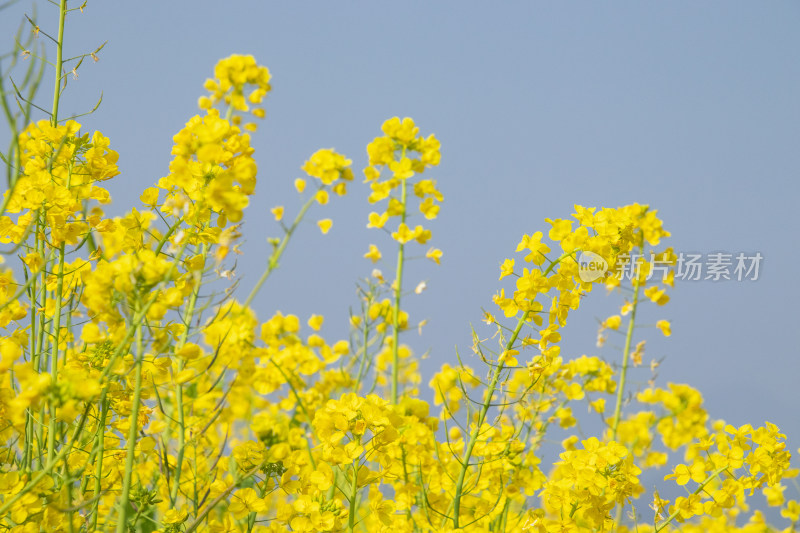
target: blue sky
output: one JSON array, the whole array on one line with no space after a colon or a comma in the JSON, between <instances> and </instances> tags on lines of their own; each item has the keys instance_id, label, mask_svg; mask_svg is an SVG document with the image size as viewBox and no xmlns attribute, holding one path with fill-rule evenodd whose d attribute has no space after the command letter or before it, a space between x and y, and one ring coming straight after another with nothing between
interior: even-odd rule
<instances>
[{"instance_id":1,"label":"blue sky","mask_svg":"<svg viewBox=\"0 0 800 533\"><path fill-rule=\"evenodd\" d=\"M667 307L645 311L644 324L665 317L673 322L673 337L663 340L655 328L641 328L635 340L648 339L646 358L665 357L658 380L688 383L702 390L711 415L734 424L774 422L788 434L793 451L800 445L799 389L800 363L797 318L799 248L797 222L800 121L800 4L793 2L672 2L409 2L402 4L355 2L90 2L84 12L69 16L65 37L66 56L90 51L107 40L98 63L85 62L62 99L61 116L89 110L103 91L103 106L80 122L107 135L120 156L122 174L109 183L117 214L134 206L140 192L167 173L172 137L196 111L196 101L217 60L233 53L252 54L273 73L273 91L266 100L267 118L253 139L259 166L257 194L246 214L244 255L239 262L242 300L259 275L268 250L264 237L280 235L268 209L280 203L291 215L299 205L291 184L304 161L319 147L334 147L352 158L358 177L366 162L365 148L386 118L410 116L442 142L442 165L431 172L446 197L431 242L445 251L440 268L420 260L409 267L408 288L425 279L429 289L407 299L413 320L429 319L424 335L406 335L416 353L431 352L424 365L425 379L444 362L455 363L455 345L465 354L470 343L469 323L477 324L498 288L499 263L511 255L522 234L550 228L543 219L569 217L574 205L615 207L638 201L657 209L673 236L668 242L679 252L762 253L760 279L755 282L678 282ZM373 269L361 256L372 242L390 254L387 236L366 228L367 188L357 180L349 195L315 211L290 246L281 266L254 305L262 320L277 310L306 317L315 312L326 315L325 336L344 339L348 307L356 304L355 282ZM620 353L595 347L597 321L616 312L619 299L596 291L573 316L564 334L563 355L602 355L615 362ZM31 4L24 1L0 12L0 47L12 47L12 32ZM39 7L41 28L53 31L55 8L43 2ZM312 221L326 216L335 219L332 232L323 238ZM637 372L632 387L640 386L649 374ZM48 77L40 103L50 102ZM7 132L1 131L0 146L7 146Z\"/></svg>"}]
</instances>

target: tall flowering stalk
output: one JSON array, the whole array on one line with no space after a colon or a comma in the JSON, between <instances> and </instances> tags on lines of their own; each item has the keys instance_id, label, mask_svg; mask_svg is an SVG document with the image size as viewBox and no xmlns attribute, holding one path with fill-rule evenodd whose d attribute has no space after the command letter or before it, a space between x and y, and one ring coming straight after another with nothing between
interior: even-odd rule
<instances>
[{"instance_id":1,"label":"tall flowering stalk","mask_svg":"<svg viewBox=\"0 0 800 533\"><path fill-rule=\"evenodd\" d=\"M409 184L413 182L413 194L419 199L418 210L428 221L437 217L443 197L434 180L422 179L412 181L416 175L421 175L426 169L438 165L440 160L440 143L432 134L426 138L419 135L419 129L411 118L393 118L385 121L382 127L384 135L375 139L368 145L369 165L364 172L371 189L368 201L373 204L387 200L387 207L382 213L370 212L368 227L382 229L392 219L399 219L391 236L397 243L397 258L395 268L395 277L391 285L393 295L391 307L391 403L397 404L401 396L399 381L401 363L399 333L408 325L401 308L403 290L403 277L406 258L406 247L412 240L424 246L431 237L431 231L418 224L411 228L408 223L412 215L409 211ZM431 247L425 255L438 263L442 251ZM367 257L376 260L380 258L380 252L376 245L371 245ZM383 172L391 172L391 177L381 179Z\"/></svg>"}]
</instances>

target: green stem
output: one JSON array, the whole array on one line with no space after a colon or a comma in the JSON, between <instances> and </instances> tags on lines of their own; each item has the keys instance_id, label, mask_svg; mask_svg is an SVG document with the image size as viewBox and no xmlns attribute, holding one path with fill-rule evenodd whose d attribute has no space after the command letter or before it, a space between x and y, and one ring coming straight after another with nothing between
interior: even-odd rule
<instances>
[{"instance_id":1,"label":"green stem","mask_svg":"<svg viewBox=\"0 0 800 533\"><path fill-rule=\"evenodd\" d=\"M696 495L703 491L708 484L723 472L728 469L729 465L720 468L711 473L692 493L692 495ZM655 528L654 533L659 533L676 518L679 516L681 510L677 509L660 525Z\"/></svg>"},{"instance_id":2,"label":"green stem","mask_svg":"<svg viewBox=\"0 0 800 533\"><path fill-rule=\"evenodd\" d=\"M100 502L100 496L102 489L103 463L104 453L104 437L106 418L108 410L108 402L104 398L101 402L101 412L98 424L97 448L94 487L94 502L92 514L92 524L91 531L96 531L99 516Z\"/></svg>"},{"instance_id":3,"label":"green stem","mask_svg":"<svg viewBox=\"0 0 800 533\"><path fill-rule=\"evenodd\" d=\"M357 511L358 481L358 457L353 463L353 479L351 485L351 492L349 500L348 530L350 533L354 533L355 522Z\"/></svg>"},{"instance_id":4,"label":"green stem","mask_svg":"<svg viewBox=\"0 0 800 533\"><path fill-rule=\"evenodd\" d=\"M37 373L42 373L47 366L47 362L45 345L46 319L46 313L48 296L47 289L47 274L46 269L41 269L39 273L41 286L40 291L40 300L37 302L32 302L32 307L38 306L43 311L38 313L38 328L36 344L37 348L33 356L36 360L34 365ZM36 429L37 452L38 464L41 468L45 463L44 455L46 451L44 448L44 432L45 406L43 401L39 409L39 422ZM41 257L44 257L45 243L45 239L40 237L44 232L45 224L43 215L39 211L37 214L37 234L36 239L37 251Z\"/></svg>"},{"instance_id":5,"label":"green stem","mask_svg":"<svg viewBox=\"0 0 800 533\"><path fill-rule=\"evenodd\" d=\"M399 324L400 306L404 265L404 244L400 242L398 248L394 293L392 342L393 340L392 353L392 366L391 399L392 404L398 404L399 389L399 343L398 339L399 333ZM403 179L401 187L401 202L402 206L401 223L405 223L406 219L407 187L407 180Z\"/></svg>"},{"instance_id":6,"label":"green stem","mask_svg":"<svg viewBox=\"0 0 800 533\"><path fill-rule=\"evenodd\" d=\"M459 528L459 521L461 506L461 499L465 480L473 450L477 442L481 427L483 424L491 404L501 373L504 368L504 363L498 363L494 369L484 402L479 413L477 422L470 434L470 438L461 461L461 468L456 485L455 497L453 503L453 525L454 529ZM510 350L517 339L521 330L531 311L526 311L518 321L510 339L506 345L505 350Z\"/></svg>"},{"instance_id":7,"label":"green stem","mask_svg":"<svg viewBox=\"0 0 800 533\"><path fill-rule=\"evenodd\" d=\"M35 294L35 288L37 279L35 275L31 275L21 287L16 293L3 304L0 304L0 311L4 310L5 308L9 306L13 303L19 301L19 298L32 287ZM35 311L34 306L32 306L31 313L32 320L35 320Z\"/></svg>"},{"instance_id":8,"label":"green stem","mask_svg":"<svg viewBox=\"0 0 800 533\"><path fill-rule=\"evenodd\" d=\"M270 256L267 267L247 298L242 307L248 308L254 298L271 274L278 266L278 262L282 255L291 237L310 207L315 201L315 197L311 196L302 207L292 224L287 230L278 246L274 250Z\"/></svg>"},{"instance_id":9,"label":"green stem","mask_svg":"<svg viewBox=\"0 0 800 533\"><path fill-rule=\"evenodd\" d=\"M148 300L145 304L132 318L124 336L113 353L112 353L106 366L99 376L101 382L106 379L113 370L117 360L128 348L128 344L144 320L151 307L155 304L161 291L161 287L157 285L150 290L150 296ZM175 255L173 262L159 284L165 285L167 281L171 280L182 258L189 243L188 237ZM166 234L157 247L159 251L168 238ZM181 223L182 218L175 222L174 227Z\"/></svg>"},{"instance_id":10,"label":"green stem","mask_svg":"<svg viewBox=\"0 0 800 533\"><path fill-rule=\"evenodd\" d=\"M266 458L264 461L246 473L243 477L236 481L228 487L205 507L203 509L193 522L186 527L185 533L193 533L206 518L211 511L222 501L228 497L230 493L242 483L260 471L267 462Z\"/></svg>"},{"instance_id":11,"label":"green stem","mask_svg":"<svg viewBox=\"0 0 800 533\"><path fill-rule=\"evenodd\" d=\"M12 505L29 492L71 451L88 418L90 406L88 404L86 409L80 418L77 426L68 444L62 448L52 459L45 464L41 459L42 467L34 478L24 486L22 490L6 501L0 507L0 516L10 509ZM124 336L110 357L108 363L98 378L101 383L106 381L113 370L117 360L128 348L128 344L134 335L139 329L147 313L158 298L161 288L157 286L152 289L150 298L132 318ZM177 253L174 261L160 283L164 284L171 279L188 245L187 238ZM39 346L43 345L42 334L44 327L44 315L40 314L42 318L40 329ZM41 435L37 435L38 442L42 441ZM40 419L43 418L43 408L40 412ZM101 401L105 399L106 391L104 391ZM167 238L166 235L162 240L160 247ZM40 423L39 427L40 431L42 427ZM41 447L39 451L41 458Z\"/></svg>"},{"instance_id":12,"label":"green stem","mask_svg":"<svg viewBox=\"0 0 800 533\"><path fill-rule=\"evenodd\" d=\"M638 305L641 284L639 280L639 272L635 269L634 290L634 294L631 313L631 317L628 326L623 353L623 359L616 399L616 403L613 420L611 441L616 439L621 411L629 363L633 332L635 325L636 314ZM643 254L643 247L640 245L640 254Z\"/></svg>"},{"instance_id":13,"label":"green stem","mask_svg":"<svg viewBox=\"0 0 800 533\"><path fill-rule=\"evenodd\" d=\"M65 244L63 241L59 247L59 260L57 276L57 284L54 296L55 300L54 305L54 311L52 341L50 353L51 361L51 378L56 385L57 381L58 359L60 351L60 340L61 318L63 302L63 287L65 260ZM55 449L55 442L57 425L55 400L50 404L50 416L48 432L48 460L52 459ZM71 186L72 165L70 165L68 171L66 186L68 191ZM63 33L63 20L61 21L62 27L61 33ZM54 105L58 105L56 101Z\"/></svg>"},{"instance_id":14,"label":"green stem","mask_svg":"<svg viewBox=\"0 0 800 533\"><path fill-rule=\"evenodd\" d=\"M368 313L364 313L362 337L362 354L360 360L359 368L356 381L354 388L354 392L358 393L366 364L368 353L369 327L367 323Z\"/></svg>"},{"instance_id":15,"label":"green stem","mask_svg":"<svg viewBox=\"0 0 800 533\"><path fill-rule=\"evenodd\" d=\"M63 57L62 55L65 21L67 10L67 0L61 0L59 7L59 23L58 38L56 44L56 61L55 66L56 70L52 110L51 117L51 123L55 128L58 122L57 118L58 114L60 95L60 89L63 65Z\"/></svg>"},{"instance_id":16,"label":"green stem","mask_svg":"<svg viewBox=\"0 0 800 533\"><path fill-rule=\"evenodd\" d=\"M179 430L178 438L179 439L174 482L170 495L170 500L174 507L179 491L181 473L183 460L185 453L185 418L183 402L183 385L179 383L176 386L176 405ZM185 328L182 333L176 348L176 352L181 350L185 345L189 337L192 322L194 319L195 310L200 288L200 279L195 279L195 286L189 300L186 312ZM207 244L204 243L201 248L201 255L206 257L207 249ZM183 370L184 366L184 361L180 360L178 364L179 372Z\"/></svg>"},{"instance_id":17,"label":"green stem","mask_svg":"<svg viewBox=\"0 0 800 533\"><path fill-rule=\"evenodd\" d=\"M137 430L138 416L141 400L142 376L142 367L144 356L142 343L142 329L140 325L136 330L136 339L135 382L133 398L130 416L128 438L126 448L126 458L121 497L119 502L119 506L116 533L123 533L128 532L127 516L133 468L135 460L135 450L137 438Z\"/></svg>"},{"instance_id":18,"label":"green stem","mask_svg":"<svg viewBox=\"0 0 800 533\"><path fill-rule=\"evenodd\" d=\"M35 273L31 273L30 279L33 280L29 290L30 312L30 325L31 329L30 342L30 351L33 370L38 373L39 358L36 342L37 338L36 305L37 277ZM32 470L33 454L33 444L35 420L29 407L26 411L25 446L25 454L24 469L29 475Z\"/></svg>"},{"instance_id":19,"label":"green stem","mask_svg":"<svg viewBox=\"0 0 800 533\"><path fill-rule=\"evenodd\" d=\"M6 513L16 502L33 489L40 483L71 450L83 430L84 425L87 418L90 406L88 405L79 421L68 444L62 448L56 456L52 460L47 462L27 484L18 492L9 498L0 505L0 516L6 516Z\"/></svg>"},{"instance_id":20,"label":"green stem","mask_svg":"<svg viewBox=\"0 0 800 533\"><path fill-rule=\"evenodd\" d=\"M459 525L461 506L461 499L463 495L463 488L473 450L477 442L479 434L491 404L500 376L505 366L502 362L495 366L485 398L480 410L476 424L471 433L461 461L461 467L456 484L455 496L452 504L453 514L453 529L458 529ZM510 338L505 347L506 352L512 348L518 337L522 327L528 319L531 311L527 310L519 320ZM573 256L574 251L562 254L556 261L551 263L543 273L543 277L547 276L557 264L567 257Z\"/></svg>"},{"instance_id":21,"label":"green stem","mask_svg":"<svg viewBox=\"0 0 800 533\"><path fill-rule=\"evenodd\" d=\"M58 277L55 295L55 304L51 350L50 359L50 371L53 384L57 383L58 362L60 334L60 326L63 284L65 257L65 244L62 243L59 250L59 256ZM55 399L50 403L50 417L48 431L48 436L47 453L48 461L52 460L55 451L56 429L57 425Z\"/></svg>"}]
</instances>

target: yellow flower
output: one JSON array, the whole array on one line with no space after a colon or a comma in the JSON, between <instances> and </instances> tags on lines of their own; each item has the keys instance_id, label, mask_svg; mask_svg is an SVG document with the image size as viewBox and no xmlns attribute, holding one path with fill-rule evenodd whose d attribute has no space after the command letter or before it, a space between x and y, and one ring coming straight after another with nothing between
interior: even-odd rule
<instances>
[{"instance_id":1,"label":"yellow flower","mask_svg":"<svg viewBox=\"0 0 800 533\"><path fill-rule=\"evenodd\" d=\"M782 485L774 485L776 486L766 487L762 490L769 506L782 506L785 500L783 493L786 488Z\"/></svg>"},{"instance_id":2,"label":"yellow flower","mask_svg":"<svg viewBox=\"0 0 800 533\"><path fill-rule=\"evenodd\" d=\"M501 274L499 280L501 280L505 277L509 275L513 274L514 267L514 263L515 263L514 259L506 259L501 266Z\"/></svg>"},{"instance_id":3,"label":"yellow flower","mask_svg":"<svg viewBox=\"0 0 800 533\"><path fill-rule=\"evenodd\" d=\"M308 323L309 327L318 332L324 322L324 317L320 315L313 315L309 318Z\"/></svg>"},{"instance_id":4,"label":"yellow flower","mask_svg":"<svg viewBox=\"0 0 800 533\"><path fill-rule=\"evenodd\" d=\"M677 485L686 485L691 480L700 483L705 480L706 475L703 462L695 462L690 467L683 464L680 464L676 466L673 473L665 476L665 480L672 478L675 478Z\"/></svg>"},{"instance_id":5,"label":"yellow flower","mask_svg":"<svg viewBox=\"0 0 800 533\"><path fill-rule=\"evenodd\" d=\"M374 245L370 243L369 251L363 257L370 259L374 263L381 259L381 254L378 248Z\"/></svg>"},{"instance_id":6,"label":"yellow flower","mask_svg":"<svg viewBox=\"0 0 800 533\"><path fill-rule=\"evenodd\" d=\"M671 336L671 325L669 321L664 320L660 320L656 324L656 326L662 333L665 337Z\"/></svg>"},{"instance_id":7,"label":"yellow flower","mask_svg":"<svg viewBox=\"0 0 800 533\"><path fill-rule=\"evenodd\" d=\"M380 215L378 213L372 212L369 216L369 221L367 227L370 228L374 227L375 228L382 228L388 220L389 216L388 212Z\"/></svg>"},{"instance_id":8,"label":"yellow flower","mask_svg":"<svg viewBox=\"0 0 800 533\"><path fill-rule=\"evenodd\" d=\"M194 360L203 355L202 349L196 344L189 342L184 345L181 349L177 351L175 355L182 358L186 360Z\"/></svg>"},{"instance_id":9,"label":"yellow flower","mask_svg":"<svg viewBox=\"0 0 800 533\"><path fill-rule=\"evenodd\" d=\"M498 359L498 363L507 365L508 366L517 366L518 362L515 356L519 355L519 351L514 349L510 349L508 350L504 350L500 355Z\"/></svg>"},{"instance_id":10,"label":"yellow flower","mask_svg":"<svg viewBox=\"0 0 800 533\"><path fill-rule=\"evenodd\" d=\"M603 327L614 330L618 330L621 324L621 317L618 315L614 315L609 317L603 322Z\"/></svg>"},{"instance_id":11,"label":"yellow flower","mask_svg":"<svg viewBox=\"0 0 800 533\"><path fill-rule=\"evenodd\" d=\"M240 519L252 512L258 513L266 510L267 506L263 499L260 498L255 490L251 488L246 488L237 491L231 495L228 509L236 519Z\"/></svg>"},{"instance_id":12,"label":"yellow flower","mask_svg":"<svg viewBox=\"0 0 800 533\"><path fill-rule=\"evenodd\" d=\"M416 230L412 231L405 223L401 223L396 231L391 234L392 238L401 244L405 244L412 240L416 238L417 234Z\"/></svg>"},{"instance_id":13,"label":"yellow flower","mask_svg":"<svg viewBox=\"0 0 800 533\"><path fill-rule=\"evenodd\" d=\"M542 265L546 257L546 254L550 252L550 249L547 245L540 242L543 235L541 232L537 232L530 236L524 235L521 241L517 246L516 251L519 252L526 248L530 253L523 259L527 262L532 262L537 265Z\"/></svg>"},{"instance_id":14,"label":"yellow flower","mask_svg":"<svg viewBox=\"0 0 800 533\"><path fill-rule=\"evenodd\" d=\"M284 207L282 206L277 206L273 208L272 207L271 211L276 221L281 221L283 217L284 213Z\"/></svg>"},{"instance_id":15,"label":"yellow flower","mask_svg":"<svg viewBox=\"0 0 800 533\"><path fill-rule=\"evenodd\" d=\"M404 180L413 177L414 173L412 169L412 162L409 158L405 157L398 161L392 161L389 165L389 169L394 173L393 177L397 179Z\"/></svg>"},{"instance_id":16,"label":"yellow flower","mask_svg":"<svg viewBox=\"0 0 800 533\"><path fill-rule=\"evenodd\" d=\"M782 517L786 518L793 522L797 522L800 521L800 503L795 500L791 500L786 503L785 508L781 509L780 513Z\"/></svg>"},{"instance_id":17,"label":"yellow flower","mask_svg":"<svg viewBox=\"0 0 800 533\"><path fill-rule=\"evenodd\" d=\"M442 250L435 248L430 248L426 254L426 258L430 259L438 265L440 264L440 260L443 254Z\"/></svg>"},{"instance_id":18,"label":"yellow flower","mask_svg":"<svg viewBox=\"0 0 800 533\"><path fill-rule=\"evenodd\" d=\"M441 207L435 204L433 198L428 197L420 204L419 208L421 212L425 217L425 218L430 220L436 218Z\"/></svg>"},{"instance_id":19,"label":"yellow flower","mask_svg":"<svg viewBox=\"0 0 800 533\"><path fill-rule=\"evenodd\" d=\"M395 510L395 502L384 500L378 492L378 496L370 499L370 511L376 515L380 521L382 523L386 526L391 526L393 522L392 517Z\"/></svg>"},{"instance_id":20,"label":"yellow flower","mask_svg":"<svg viewBox=\"0 0 800 533\"><path fill-rule=\"evenodd\" d=\"M181 524L187 519L188 513L184 510L169 509L164 515L161 520L162 524L168 525L172 525Z\"/></svg>"},{"instance_id":21,"label":"yellow flower","mask_svg":"<svg viewBox=\"0 0 800 533\"><path fill-rule=\"evenodd\" d=\"M0 340L0 371L4 371L8 370L12 367L16 360L20 358L23 354L22 348L19 343L9 338Z\"/></svg>"},{"instance_id":22,"label":"yellow flower","mask_svg":"<svg viewBox=\"0 0 800 533\"><path fill-rule=\"evenodd\" d=\"M567 235L571 233L571 227L572 221L559 219L553 220L546 217L545 221L551 224L552 228L549 232L549 238L554 241L560 241L566 237Z\"/></svg>"},{"instance_id":23,"label":"yellow flower","mask_svg":"<svg viewBox=\"0 0 800 533\"><path fill-rule=\"evenodd\" d=\"M44 263L44 260L40 254L36 252L31 252L24 257L23 261L30 271L32 273L38 273Z\"/></svg>"},{"instance_id":24,"label":"yellow flower","mask_svg":"<svg viewBox=\"0 0 800 533\"><path fill-rule=\"evenodd\" d=\"M249 111L258 118L263 118L264 112L262 108L258 107L251 109L248 104L260 104L271 88L269 83L271 76L267 68L258 64L253 56L235 54L219 61L216 65L214 71L214 79L207 79L204 86L211 94L207 97L201 97L198 102L198 106L202 109L209 110L214 104L221 102L239 111ZM247 85L256 87L245 97L245 89ZM240 122L242 118L235 115L234 119L238 118Z\"/></svg>"},{"instance_id":25,"label":"yellow flower","mask_svg":"<svg viewBox=\"0 0 800 533\"><path fill-rule=\"evenodd\" d=\"M591 402L590 401L590 406L598 413L602 414L605 410L605 398L600 398Z\"/></svg>"},{"instance_id":26,"label":"yellow flower","mask_svg":"<svg viewBox=\"0 0 800 533\"><path fill-rule=\"evenodd\" d=\"M329 199L329 195L327 191L323 190L319 190L315 195L315 199L320 205L324 205L328 203Z\"/></svg>"},{"instance_id":27,"label":"yellow flower","mask_svg":"<svg viewBox=\"0 0 800 533\"><path fill-rule=\"evenodd\" d=\"M308 161L303 165L302 169L311 176L319 179L324 185L331 185L336 181L340 179L348 181L353 179L352 170L349 168L352 161L330 149L321 149L314 153Z\"/></svg>"},{"instance_id":28,"label":"yellow flower","mask_svg":"<svg viewBox=\"0 0 800 533\"><path fill-rule=\"evenodd\" d=\"M331 228L332 226L332 220L330 219L322 219L317 222L317 224L323 234L327 234Z\"/></svg>"},{"instance_id":29,"label":"yellow flower","mask_svg":"<svg viewBox=\"0 0 800 533\"><path fill-rule=\"evenodd\" d=\"M660 289L655 286L645 289L644 294L653 302L660 306L665 304L669 301L669 297L666 293L665 289Z\"/></svg>"},{"instance_id":30,"label":"yellow flower","mask_svg":"<svg viewBox=\"0 0 800 533\"><path fill-rule=\"evenodd\" d=\"M144 204L153 207L157 204L159 197L159 189L155 187L147 187L140 196L140 201Z\"/></svg>"}]
</instances>

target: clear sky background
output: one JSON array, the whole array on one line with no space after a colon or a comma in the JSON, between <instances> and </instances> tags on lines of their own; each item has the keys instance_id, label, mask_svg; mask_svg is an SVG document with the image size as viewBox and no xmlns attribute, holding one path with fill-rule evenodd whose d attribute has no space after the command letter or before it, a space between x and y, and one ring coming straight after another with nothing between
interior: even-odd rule
<instances>
[{"instance_id":1,"label":"clear sky background","mask_svg":"<svg viewBox=\"0 0 800 533\"><path fill-rule=\"evenodd\" d=\"M455 346L468 353L471 322L477 324L498 288L499 263L512 254L523 233L550 229L544 218L568 218L575 204L615 207L638 201L655 207L674 236L668 241L678 252L763 254L758 282L678 282L667 307L647 306L642 324L671 319L674 335L665 340L654 327L638 329L634 340L648 339L645 359L665 357L658 381L688 383L702 390L711 416L735 424L773 422L788 434L792 451L800 445L800 350L798 318L800 247L797 236L800 157L800 3L794 2L467 2L103 2L96 0L69 17L65 35L66 57L89 51L108 40L98 63L85 62L62 99L61 116L88 111L103 90L103 106L80 122L107 135L120 156L122 174L109 183L118 214L136 205L139 193L167 173L173 136L197 110L196 101L217 60L233 53L252 54L273 73L273 89L266 101L267 118L253 138L259 169L257 192L246 214L244 255L239 260L242 300L260 274L269 249L264 238L281 234L268 209L284 204L290 217L300 204L292 185L304 161L318 148L333 147L351 157L358 176L349 194L315 210L289 247L281 266L254 304L261 320L278 310L307 318L312 312L326 315L325 337L345 338L348 307L356 304L355 282L374 268L362 255L372 242L392 256L388 235L365 228L369 208L360 171L366 164L366 144L379 134L382 121L393 116L413 116L424 134L435 133L442 143L442 166L429 172L446 196L431 242L445 251L441 267L419 260L409 269L407 288L427 279L428 291L406 298L413 319L430 321L422 336L410 332L404 339L420 354L429 349L424 381L445 362L455 363ZM615 313L620 299L596 290L572 316L562 342L564 356L599 355L618 362L621 339L613 339L602 352L595 347L598 320ZM23 1L0 13L0 46L13 47L12 33L31 4ZM43 1L39 7L41 29L55 31L54 8ZM332 232L322 237L313 222L326 216L334 219ZM636 371L631 387L640 387L650 374ZM51 102L51 70L40 103ZM0 145L7 146L7 132L1 131Z\"/></svg>"}]
</instances>

